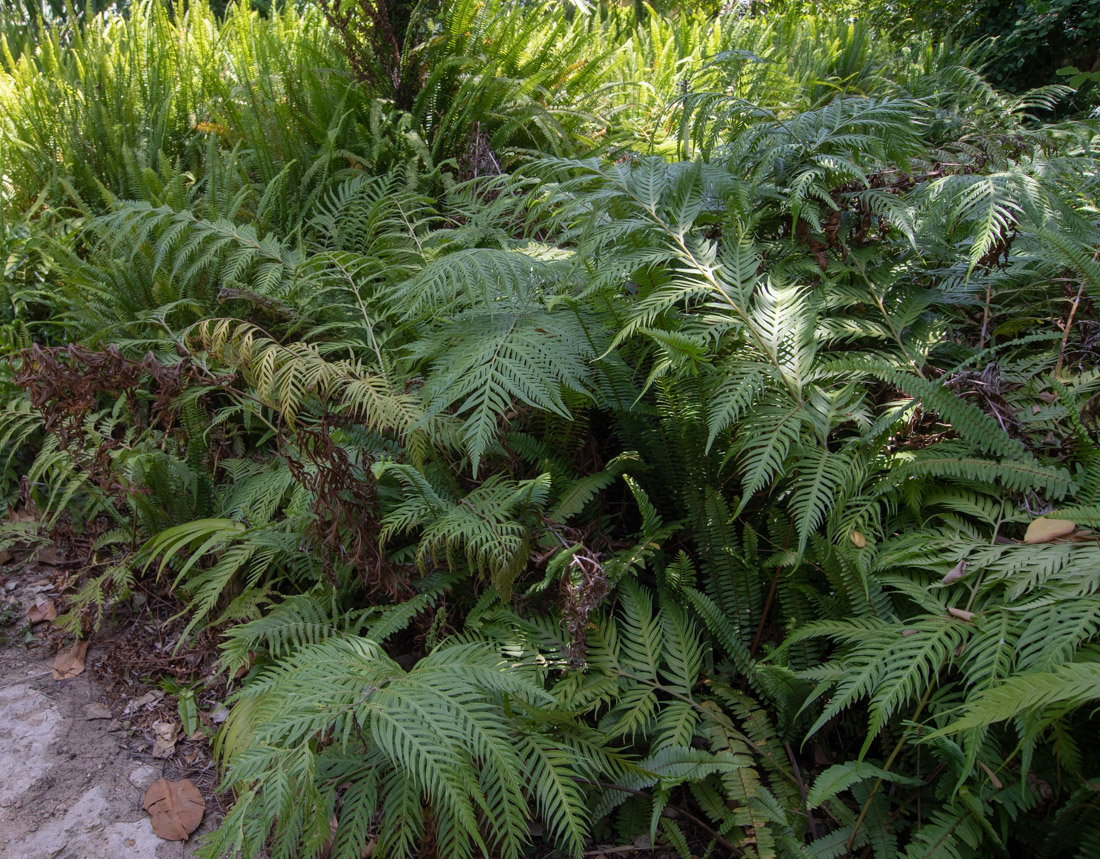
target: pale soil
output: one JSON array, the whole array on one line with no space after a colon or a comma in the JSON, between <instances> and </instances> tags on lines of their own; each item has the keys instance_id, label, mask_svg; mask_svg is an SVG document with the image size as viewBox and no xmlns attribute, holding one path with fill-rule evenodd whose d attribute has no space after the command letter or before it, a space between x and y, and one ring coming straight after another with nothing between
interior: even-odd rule
<instances>
[{"instance_id":1,"label":"pale soil","mask_svg":"<svg viewBox=\"0 0 1100 859\"><path fill-rule=\"evenodd\" d=\"M30 642L24 614L39 594L50 595L39 570L5 568L0 575L0 612L9 607L15 620L0 629L0 859L179 859L193 855L193 843L164 841L155 835L141 803L146 789L155 779L177 777L168 761L152 758L150 740L130 723L110 718L104 689L91 678L91 670L62 682L51 678L52 649L45 641L47 622L32 627ZM91 668L101 656L94 639L85 662ZM208 813L195 837L209 830L215 815Z\"/></svg>"}]
</instances>

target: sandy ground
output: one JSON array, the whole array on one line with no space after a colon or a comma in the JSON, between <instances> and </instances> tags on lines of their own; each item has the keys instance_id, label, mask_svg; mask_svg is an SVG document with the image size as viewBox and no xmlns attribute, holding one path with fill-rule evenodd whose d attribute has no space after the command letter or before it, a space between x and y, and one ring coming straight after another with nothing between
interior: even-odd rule
<instances>
[{"instance_id":1,"label":"sandy ground","mask_svg":"<svg viewBox=\"0 0 1100 859\"><path fill-rule=\"evenodd\" d=\"M109 714L104 689L93 680L89 671L68 680L51 679L52 652L44 641L45 623L29 628L22 613L48 590L42 579L33 583L34 569L13 572L9 566L0 585L0 611L6 608L13 621L0 628L0 858L5 859L173 859L194 855L194 838L211 828L213 814L208 815L190 843L165 841L154 834L142 803L146 788L161 776L172 778L167 762L153 757L146 738ZM92 666L98 656L94 641L85 660Z\"/></svg>"}]
</instances>

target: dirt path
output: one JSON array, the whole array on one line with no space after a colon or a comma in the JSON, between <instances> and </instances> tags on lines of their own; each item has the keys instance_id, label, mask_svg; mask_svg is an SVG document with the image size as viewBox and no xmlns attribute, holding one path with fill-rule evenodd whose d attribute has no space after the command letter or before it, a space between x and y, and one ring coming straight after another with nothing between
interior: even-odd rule
<instances>
[{"instance_id":1,"label":"dirt path","mask_svg":"<svg viewBox=\"0 0 1100 859\"><path fill-rule=\"evenodd\" d=\"M106 690L92 678L92 670L62 681L51 678L52 651L45 639L48 622L29 627L25 612L38 600L54 597L53 584L32 566L18 569L6 568L0 578L0 620L9 621L0 626L0 858L5 859L173 859L194 855L193 843L164 841L154 834L142 803L147 787L160 777L179 778L178 764L151 756L152 742L128 711L141 709L109 702ZM105 655L94 639L84 661L91 668ZM216 815L208 813L196 836L209 829Z\"/></svg>"}]
</instances>

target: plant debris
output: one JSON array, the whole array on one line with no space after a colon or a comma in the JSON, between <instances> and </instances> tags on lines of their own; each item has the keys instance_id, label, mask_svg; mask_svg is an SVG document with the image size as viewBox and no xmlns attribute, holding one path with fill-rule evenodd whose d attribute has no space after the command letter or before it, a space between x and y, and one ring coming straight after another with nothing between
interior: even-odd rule
<instances>
[{"instance_id":1,"label":"plant debris","mask_svg":"<svg viewBox=\"0 0 1100 859\"><path fill-rule=\"evenodd\" d=\"M205 801L195 785L188 779L172 781L162 778L151 785L144 797L143 808L151 814L153 831L162 838L174 841L185 840L200 826L205 810Z\"/></svg>"}]
</instances>

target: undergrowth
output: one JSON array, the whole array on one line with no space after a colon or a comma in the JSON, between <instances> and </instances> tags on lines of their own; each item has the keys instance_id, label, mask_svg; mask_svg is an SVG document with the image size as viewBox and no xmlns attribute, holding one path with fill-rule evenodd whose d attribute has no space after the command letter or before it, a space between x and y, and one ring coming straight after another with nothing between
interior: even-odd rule
<instances>
[{"instance_id":1,"label":"undergrowth","mask_svg":"<svg viewBox=\"0 0 1100 859\"><path fill-rule=\"evenodd\" d=\"M377 15L406 6L376 2L254 10L154 3L39 26L8 21L0 86L4 249L0 439L6 544L66 541L86 559L60 622L72 636L89 636L137 584L158 583L186 600L187 636L220 634L224 675L238 686L214 746L236 803L201 854L354 857L579 855L599 844L649 844L658 856L1093 857L1100 848L1095 703L1099 695L1100 374L1097 126L1087 119L1040 123L1071 93L1059 87L1006 96L967 67L972 58L928 38L897 42L868 25L808 15L648 14L610 7L454 2L413 9L398 52L381 56Z\"/></svg>"}]
</instances>

